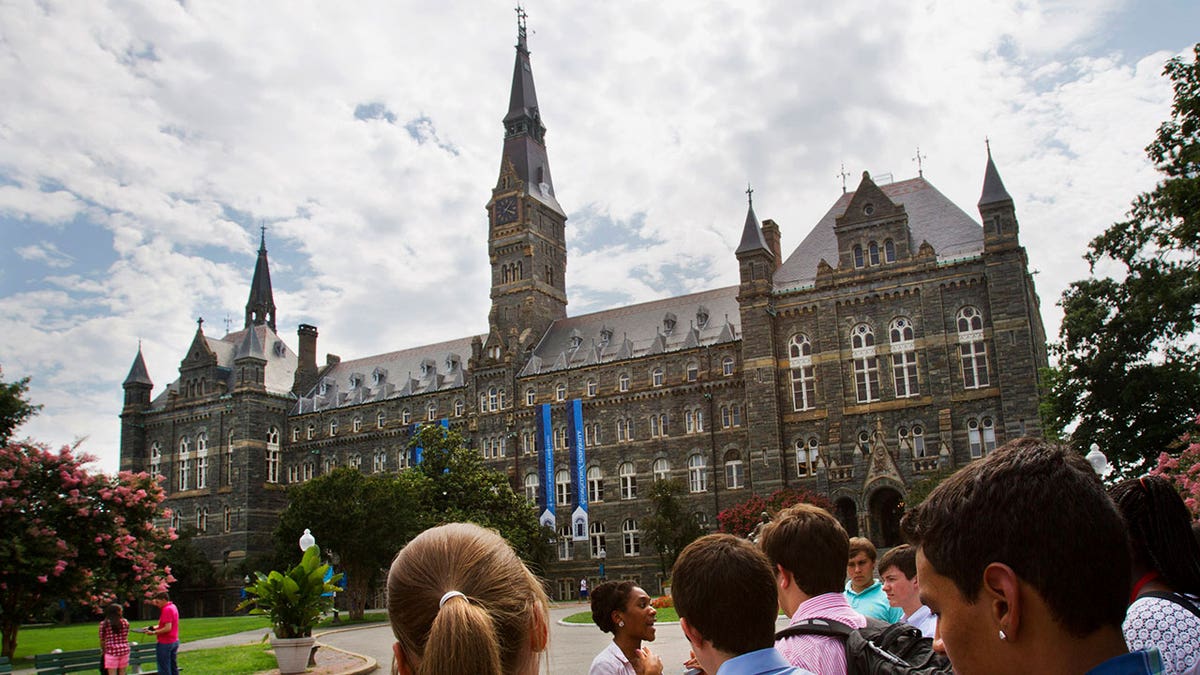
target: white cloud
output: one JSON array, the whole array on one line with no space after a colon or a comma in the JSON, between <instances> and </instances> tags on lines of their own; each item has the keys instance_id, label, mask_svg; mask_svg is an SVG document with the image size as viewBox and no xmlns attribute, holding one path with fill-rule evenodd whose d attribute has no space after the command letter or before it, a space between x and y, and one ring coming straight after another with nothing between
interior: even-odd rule
<instances>
[{"instance_id":1,"label":"white cloud","mask_svg":"<svg viewBox=\"0 0 1200 675\"><path fill-rule=\"evenodd\" d=\"M241 318L260 223L266 224L282 334L289 336L300 321L319 325L322 349L350 358L484 331L488 304L485 204L495 181L512 66L513 14L504 6L375 2L343 7L275 2L85 3L29 1L0 5L0 217L46 225L17 254L44 263L77 258L70 275L45 278L0 298L0 315L13 329L0 333L5 378L34 376L33 396L47 407L25 431L60 443L88 433L110 468L115 466L121 383L141 339L156 386L169 382L201 314L215 334L224 315ZM1130 198L1156 178L1141 151L1169 109L1170 89L1159 73L1167 54L1096 53L1099 36L1119 30L1114 2L849 3L805 6L794 3L593 3L574 1L529 8L534 68L557 194L568 213L570 311L592 311L616 295L635 301L735 283L734 247L745 218L745 183L754 183L756 214L779 221L789 252L838 196L843 162L854 186L862 169L909 177L919 143L927 178L970 214L981 188L986 135L1016 204L1051 334L1058 324L1055 302L1066 284L1084 274L1083 244L1124 213ZM113 247L103 269L85 269L69 242L85 226ZM380 105L395 120L355 118L364 104Z\"/></svg>"}]
</instances>

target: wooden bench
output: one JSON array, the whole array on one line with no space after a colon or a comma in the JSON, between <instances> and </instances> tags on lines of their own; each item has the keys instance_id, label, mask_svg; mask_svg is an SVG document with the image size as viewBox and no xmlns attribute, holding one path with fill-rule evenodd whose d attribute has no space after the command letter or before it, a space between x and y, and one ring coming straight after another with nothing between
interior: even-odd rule
<instances>
[{"instance_id":1,"label":"wooden bench","mask_svg":"<svg viewBox=\"0 0 1200 675\"><path fill-rule=\"evenodd\" d=\"M13 672L13 667L9 658L5 657L0 657L0 674L5 674Z\"/></svg>"},{"instance_id":2,"label":"wooden bench","mask_svg":"<svg viewBox=\"0 0 1200 675\"><path fill-rule=\"evenodd\" d=\"M97 673L103 662L102 651L98 648L92 649L50 653L35 655L35 667L37 675L67 675L71 673L88 672ZM133 675L156 675L156 647L154 643L144 644L130 643L130 656L128 674ZM142 670L143 663L150 666L149 670Z\"/></svg>"}]
</instances>

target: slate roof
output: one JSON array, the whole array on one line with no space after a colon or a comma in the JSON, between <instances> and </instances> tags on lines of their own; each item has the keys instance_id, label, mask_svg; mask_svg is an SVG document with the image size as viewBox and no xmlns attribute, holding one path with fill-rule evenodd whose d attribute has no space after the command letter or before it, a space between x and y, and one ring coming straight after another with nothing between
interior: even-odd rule
<instances>
[{"instance_id":1,"label":"slate roof","mask_svg":"<svg viewBox=\"0 0 1200 675\"><path fill-rule=\"evenodd\" d=\"M462 387L466 377L465 369L471 354L471 343L477 336L469 336L450 341L341 362L323 372L316 385L297 401L293 413L300 414L382 400Z\"/></svg>"},{"instance_id":2,"label":"slate roof","mask_svg":"<svg viewBox=\"0 0 1200 675\"><path fill-rule=\"evenodd\" d=\"M153 384L149 375L142 353L141 348L139 344L138 352L132 365L129 373L123 384L126 385L137 384L152 385Z\"/></svg>"},{"instance_id":3,"label":"slate roof","mask_svg":"<svg viewBox=\"0 0 1200 675\"><path fill-rule=\"evenodd\" d=\"M736 299L738 287L734 286L617 308L555 321L534 350L532 357L521 372L522 376L556 371L687 349L699 346L726 343L740 339L740 315ZM667 333L667 321L674 321L674 328ZM700 314L708 316L704 326L700 325Z\"/></svg>"},{"instance_id":4,"label":"slate roof","mask_svg":"<svg viewBox=\"0 0 1200 675\"><path fill-rule=\"evenodd\" d=\"M983 231L981 225L923 178L917 178L878 186L890 199L905 207L912 237L911 246L914 252L925 240L931 245L940 261L976 256L983 252ZM847 192L842 195L774 274L774 291L781 292L811 286L815 280L818 264L821 259L836 267L838 260L837 240L834 231L835 219L844 213L855 193Z\"/></svg>"},{"instance_id":5,"label":"slate roof","mask_svg":"<svg viewBox=\"0 0 1200 675\"><path fill-rule=\"evenodd\" d=\"M226 382L228 392L234 388L234 363L243 344L252 345L259 353L255 356L266 360L265 373L265 387L268 392L281 395L291 395L297 363L297 356L269 326L262 324L230 333L221 338L204 336L205 342L217 358L218 374ZM169 384L153 401L153 407L158 407L167 401L172 391L178 392L181 382L177 379ZM248 336L247 331L254 331L254 336Z\"/></svg>"}]
</instances>

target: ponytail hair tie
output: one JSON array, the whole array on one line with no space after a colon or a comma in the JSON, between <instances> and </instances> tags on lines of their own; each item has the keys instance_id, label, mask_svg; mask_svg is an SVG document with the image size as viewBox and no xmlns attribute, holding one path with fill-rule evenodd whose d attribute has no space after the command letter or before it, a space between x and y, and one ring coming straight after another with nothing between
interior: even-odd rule
<instances>
[{"instance_id":1,"label":"ponytail hair tie","mask_svg":"<svg viewBox=\"0 0 1200 675\"><path fill-rule=\"evenodd\" d=\"M439 610L444 606L447 601L454 597L462 597L466 600L466 596L461 592L456 590L452 590L445 593L441 598L439 602Z\"/></svg>"}]
</instances>

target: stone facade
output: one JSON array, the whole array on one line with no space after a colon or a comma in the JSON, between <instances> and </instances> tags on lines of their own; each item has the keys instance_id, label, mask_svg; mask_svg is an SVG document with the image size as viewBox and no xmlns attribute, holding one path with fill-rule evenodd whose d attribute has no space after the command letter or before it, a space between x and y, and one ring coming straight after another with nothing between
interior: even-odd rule
<instances>
[{"instance_id":1,"label":"stone facade","mask_svg":"<svg viewBox=\"0 0 1200 675\"><path fill-rule=\"evenodd\" d=\"M657 477L679 478L688 486L687 507L704 526L715 529L717 512L749 497L792 486L829 496L846 528L885 547L898 542L898 519L908 487L937 467L963 465L1013 437L1038 434L1038 368L1047 365L1044 331L1013 204L988 153L977 222L921 178L878 185L865 173L856 191L844 193L785 261L781 255L779 225L758 221L751 204L732 263L739 267L739 285L573 317L566 316L566 216L555 195L523 28L519 38L500 169L488 205L492 291L487 333L345 361L333 356L317 365L317 328L299 325L296 355L276 333L265 242L260 248L243 329L218 339L207 337L200 324L175 381L155 398L140 350L124 386L121 469L155 469L165 477L176 523L201 526L199 543L218 567L265 552L288 486L346 464L367 471L402 471L414 463L406 444L419 423L441 423L457 430L560 531L559 558L549 575L555 597L574 597L581 576L597 581L602 560L608 578L634 578L654 593L661 585L657 556L642 540L638 523L650 514L647 493ZM571 517L580 507L576 489L587 496L587 520L573 533ZM229 597L193 614L229 611ZM568 415L577 400L580 420Z\"/></svg>"}]
</instances>

